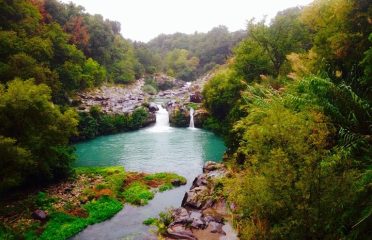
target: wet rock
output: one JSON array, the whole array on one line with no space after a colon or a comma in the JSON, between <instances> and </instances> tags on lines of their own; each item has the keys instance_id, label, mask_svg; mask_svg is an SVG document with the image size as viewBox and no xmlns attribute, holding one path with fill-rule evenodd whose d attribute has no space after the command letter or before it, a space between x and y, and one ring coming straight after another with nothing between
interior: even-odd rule
<instances>
[{"instance_id":1,"label":"wet rock","mask_svg":"<svg viewBox=\"0 0 372 240\"><path fill-rule=\"evenodd\" d=\"M202 217L202 213L198 211L191 211L190 214L190 218L192 222L191 225L191 227L199 229L204 229L206 226L206 224Z\"/></svg>"},{"instance_id":2,"label":"wet rock","mask_svg":"<svg viewBox=\"0 0 372 240\"><path fill-rule=\"evenodd\" d=\"M202 186L206 186L208 182L207 179L207 175L205 174L201 174L197 176L194 180L191 188L199 187Z\"/></svg>"},{"instance_id":3,"label":"wet rock","mask_svg":"<svg viewBox=\"0 0 372 240\"><path fill-rule=\"evenodd\" d=\"M205 196L207 196L209 192L209 189L205 186L199 186L201 187L196 187L185 193L185 195L183 199L182 204L183 207L186 206L198 209L201 209L204 205L206 201L205 198Z\"/></svg>"},{"instance_id":4,"label":"wet rock","mask_svg":"<svg viewBox=\"0 0 372 240\"><path fill-rule=\"evenodd\" d=\"M209 223L210 231L210 232L215 233L224 234L225 236L225 233L222 228L223 226L223 224L221 223L212 221L212 222Z\"/></svg>"},{"instance_id":5,"label":"wet rock","mask_svg":"<svg viewBox=\"0 0 372 240\"><path fill-rule=\"evenodd\" d=\"M42 221L47 219L47 215L46 212L45 212L42 210L37 209L39 210L35 210L31 215L32 218L37 220L41 220Z\"/></svg>"},{"instance_id":6,"label":"wet rock","mask_svg":"<svg viewBox=\"0 0 372 240\"><path fill-rule=\"evenodd\" d=\"M187 184L186 183L181 181L180 179L173 179L171 182L172 185L175 186L179 186Z\"/></svg>"},{"instance_id":7,"label":"wet rock","mask_svg":"<svg viewBox=\"0 0 372 240\"><path fill-rule=\"evenodd\" d=\"M148 107L150 112L154 112L159 110L159 109L157 105L155 103L151 102L151 104L150 102Z\"/></svg>"},{"instance_id":8,"label":"wet rock","mask_svg":"<svg viewBox=\"0 0 372 240\"><path fill-rule=\"evenodd\" d=\"M214 222L223 223L224 219L223 218L218 216L207 215L204 217L204 221L208 224L211 222Z\"/></svg>"},{"instance_id":9,"label":"wet rock","mask_svg":"<svg viewBox=\"0 0 372 240\"><path fill-rule=\"evenodd\" d=\"M190 216L188 212L185 208L181 207L176 209L175 209L172 214L172 218L175 220L169 225L183 224L186 224L191 222Z\"/></svg>"},{"instance_id":10,"label":"wet rock","mask_svg":"<svg viewBox=\"0 0 372 240\"><path fill-rule=\"evenodd\" d=\"M177 225L170 226L167 230L167 236L172 239L184 239L193 240L197 240L197 238L193 235L191 230L186 228L184 225L180 224L175 224Z\"/></svg>"},{"instance_id":11,"label":"wet rock","mask_svg":"<svg viewBox=\"0 0 372 240\"><path fill-rule=\"evenodd\" d=\"M191 224L191 227L198 229L203 229L207 226L206 225L204 221L201 220L203 219L194 219Z\"/></svg>"},{"instance_id":12,"label":"wet rock","mask_svg":"<svg viewBox=\"0 0 372 240\"><path fill-rule=\"evenodd\" d=\"M222 164L210 161L209 161L205 163L203 167L203 173L209 173L209 172L221 169L224 169L224 165Z\"/></svg>"}]
</instances>

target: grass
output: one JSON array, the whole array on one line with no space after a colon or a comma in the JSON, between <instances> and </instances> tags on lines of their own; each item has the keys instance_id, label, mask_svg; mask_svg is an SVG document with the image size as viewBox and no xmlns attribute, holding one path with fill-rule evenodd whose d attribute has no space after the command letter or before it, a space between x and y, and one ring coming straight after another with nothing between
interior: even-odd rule
<instances>
[{"instance_id":1,"label":"grass","mask_svg":"<svg viewBox=\"0 0 372 240\"><path fill-rule=\"evenodd\" d=\"M172 215L172 209L169 209L169 210L159 213L159 217L157 218L149 218L143 221L143 224L148 226L151 225L156 226L157 230L157 231L161 236L161 234L165 234L169 225L173 220ZM161 239L163 239L162 237Z\"/></svg>"},{"instance_id":2,"label":"grass","mask_svg":"<svg viewBox=\"0 0 372 240\"><path fill-rule=\"evenodd\" d=\"M100 184L96 186L96 189L99 190L106 189L104 188L109 189L113 192L115 197L118 196L122 188L123 182L125 178L125 171L123 167L118 166L115 166L111 167L81 167L75 168L75 173L78 175L96 176L99 175L103 177L105 182L105 184Z\"/></svg>"},{"instance_id":3,"label":"grass","mask_svg":"<svg viewBox=\"0 0 372 240\"><path fill-rule=\"evenodd\" d=\"M123 206L121 202L106 196L104 196L97 200L94 200L84 205L84 207L89 214L87 218L82 218L69 215L65 213L59 212L52 213L50 216L50 220L48 221L42 234L38 236L31 232L27 233L25 238L31 240L35 239L46 240L53 239L57 240L61 240L69 238L73 236L91 224L101 222L111 217L121 210Z\"/></svg>"},{"instance_id":4,"label":"grass","mask_svg":"<svg viewBox=\"0 0 372 240\"><path fill-rule=\"evenodd\" d=\"M176 186L172 184L172 182L177 181L179 181L180 185L184 185L187 182L185 178L181 176L174 173L160 172L162 173L156 173L148 175L144 177L145 183L150 184L148 183L153 182L155 181L159 187L159 191L161 192L172 189Z\"/></svg>"},{"instance_id":5,"label":"grass","mask_svg":"<svg viewBox=\"0 0 372 240\"><path fill-rule=\"evenodd\" d=\"M146 205L150 199L151 200L154 196L154 193L152 192L148 186L140 182L135 182L131 184L130 184L126 190L125 188L123 195L125 199L126 202L137 205Z\"/></svg>"}]
</instances>

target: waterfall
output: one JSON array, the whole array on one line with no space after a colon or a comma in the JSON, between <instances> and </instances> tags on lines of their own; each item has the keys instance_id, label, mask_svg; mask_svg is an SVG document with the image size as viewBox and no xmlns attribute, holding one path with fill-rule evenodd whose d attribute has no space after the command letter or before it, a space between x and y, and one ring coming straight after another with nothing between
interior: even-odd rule
<instances>
[{"instance_id":1,"label":"waterfall","mask_svg":"<svg viewBox=\"0 0 372 240\"><path fill-rule=\"evenodd\" d=\"M190 111L190 122L189 127L191 128L195 128L194 123L194 110L191 106Z\"/></svg>"},{"instance_id":2,"label":"waterfall","mask_svg":"<svg viewBox=\"0 0 372 240\"><path fill-rule=\"evenodd\" d=\"M156 113L156 121L155 125L149 128L148 127L148 131L155 132L167 132L171 130L169 123L169 116L167 110L164 108L159 104L157 105L159 109Z\"/></svg>"}]
</instances>

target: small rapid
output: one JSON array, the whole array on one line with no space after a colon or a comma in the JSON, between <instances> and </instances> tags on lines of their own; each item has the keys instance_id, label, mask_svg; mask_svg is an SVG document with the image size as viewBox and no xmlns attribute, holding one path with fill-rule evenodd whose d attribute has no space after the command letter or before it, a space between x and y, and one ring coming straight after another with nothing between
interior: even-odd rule
<instances>
[{"instance_id":1,"label":"small rapid","mask_svg":"<svg viewBox=\"0 0 372 240\"><path fill-rule=\"evenodd\" d=\"M146 129L147 131L152 132L170 132L172 129L169 124L169 115L166 109L161 106L163 105L159 104L157 105L159 109L156 113L156 121L155 125L151 127Z\"/></svg>"},{"instance_id":2,"label":"small rapid","mask_svg":"<svg viewBox=\"0 0 372 240\"><path fill-rule=\"evenodd\" d=\"M193 128L191 129L195 128L194 123L194 110L191 106L190 111L190 121L189 128Z\"/></svg>"}]
</instances>

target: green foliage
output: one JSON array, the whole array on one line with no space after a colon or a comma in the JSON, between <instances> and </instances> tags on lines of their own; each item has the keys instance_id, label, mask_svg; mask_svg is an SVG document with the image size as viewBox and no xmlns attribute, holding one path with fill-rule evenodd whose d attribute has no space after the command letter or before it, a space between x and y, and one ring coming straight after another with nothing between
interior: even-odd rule
<instances>
[{"instance_id":1,"label":"green foliage","mask_svg":"<svg viewBox=\"0 0 372 240\"><path fill-rule=\"evenodd\" d=\"M55 213L50 216L51 219L48 221L42 234L38 239L66 239L71 237L82 230L89 225L101 222L111 217L122 209L122 204L118 201L108 197L104 196L97 200L92 201L84 205L84 207L90 215L86 218L81 218L75 217L62 213Z\"/></svg>"},{"instance_id":2,"label":"green foliage","mask_svg":"<svg viewBox=\"0 0 372 240\"><path fill-rule=\"evenodd\" d=\"M50 209L52 203L55 202L55 199L48 197L46 193L44 192L38 192L35 202L37 206L38 207L46 210Z\"/></svg>"},{"instance_id":3,"label":"green foliage","mask_svg":"<svg viewBox=\"0 0 372 240\"><path fill-rule=\"evenodd\" d=\"M162 180L167 182L171 182L173 180L179 180L182 182L180 183L186 184L186 179L178 174L165 172L160 172L162 173L156 173L148 175L143 178L146 180Z\"/></svg>"},{"instance_id":4,"label":"green foliage","mask_svg":"<svg viewBox=\"0 0 372 240\"><path fill-rule=\"evenodd\" d=\"M172 215L172 211L170 210L167 211L159 213L159 217L157 218L149 218L144 221L143 224L148 225L153 225L157 227L157 230L159 234L165 234L169 225L173 220Z\"/></svg>"},{"instance_id":5,"label":"green foliage","mask_svg":"<svg viewBox=\"0 0 372 240\"><path fill-rule=\"evenodd\" d=\"M125 178L126 174L125 173L125 169L122 167L114 166L112 167L81 167L75 168L75 172L78 176L79 175L83 174L89 176L95 176L99 175L103 177L104 181L104 184L102 188L107 188L113 191L115 197L120 196L123 185L123 182ZM98 188L99 191L99 186L96 186L96 190Z\"/></svg>"},{"instance_id":6,"label":"green foliage","mask_svg":"<svg viewBox=\"0 0 372 240\"><path fill-rule=\"evenodd\" d=\"M370 95L370 82L364 78L365 70L369 65L360 64L364 57L364 53L372 46L368 38L372 30L372 26L369 20L371 14L372 8L368 1L361 0L359 1L335 0L329 1L317 0L304 10L301 17L302 21L314 32L313 43L313 51L317 53L318 57L317 59L325 62L325 69L321 69L336 83L340 83L341 80L351 87L353 91L360 95L366 96Z\"/></svg>"},{"instance_id":7,"label":"green foliage","mask_svg":"<svg viewBox=\"0 0 372 240\"><path fill-rule=\"evenodd\" d=\"M205 107L211 112L214 117L221 121L225 120L229 117L234 117L229 113L231 113L235 105L238 105L241 90L246 86L242 83L241 79L234 70L227 69L223 69L217 74L205 85L203 90L204 102Z\"/></svg>"},{"instance_id":8,"label":"green foliage","mask_svg":"<svg viewBox=\"0 0 372 240\"><path fill-rule=\"evenodd\" d=\"M40 181L49 180L64 176L69 173L72 161L74 161L73 148L68 145L68 140L71 135L75 133L77 124L76 113L71 108L62 113L60 108L50 102L51 96L51 90L45 84L35 85L32 80L22 81L18 79L8 83L7 88L0 96L0 120L2 124L0 128L1 142L1 155L10 157L1 159L4 182L5 186L1 186L3 190L9 187L13 187L18 186L25 181L32 183L36 181Z\"/></svg>"},{"instance_id":9,"label":"green foliage","mask_svg":"<svg viewBox=\"0 0 372 240\"><path fill-rule=\"evenodd\" d=\"M367 22L371 9L367 1L319 0L302 9L289 9L278 14L268 27L264 22L249 23L248 36L236 49L230 65L219 71L206 85L204 91L204 103L213 116L206 121L206 126L221 132L227 139L229 164L235 174L224 182L224 195L237 206L233 211L235 224L242 239L365 239L370 235L371 211L369 198L371 179L370 173L371 163L371 114L369 74L369 53L370 43L367 38L371 26ZM235 89L241 98L234 98L237 94L226 95L231 91L225 89ZM239 83L238 79L244 79L245 84ZM285 78L287 74L293 81Z\"/></svg>"},{"instance_id":10,"label":"green foliage","mask_svg":"<svg viewBox=\"0 0 372 240\"><path fill-rule=\"evenodd\" d=\"M154 193L150 191L148 186L142 183L138 182L134 182L126 188L123 194L123 196L126 202L137 205L146 205L150 199L151 200L154 196Z\"/></svg>"},{"instance_id":11,"label":"green foliage","mask_svg":"<svg viewBox=\"0 0 372 240\"><path fill-rule=\"evenodd\" d=\"M192 57L188 51L184 49L175 49L169 52L168 52L165 58L165 62L168 75L173 76L182 80L186 81L190 81L194 79L195 79L195 71L199 63L199 59L196 57Z\"/></svg>"},{"instance_id":12,"label":"green foliage","mask_svg":"<svg viewBox=\"0 0 372 240\"><path fill-rule=\"evenodd\" d=\"M159 191L162 192L175 188L174 187L173 185L169 183L166 183L164 184L159 187Z\"/></svg>"},{"instance_id":13,"label":"green foliage","mask_svg":"<svg viewBox=\"0 0 372 240\"><path fill-rule=\"evenodd\" d=\"M157 218L149 218L145 220L144 219L143 224L148 226L151 225L155 225L157 220Z\"/></svg>"},{"instance_id":14,"label":"green foliage","mask_svg":"<svg viewBox=\"0 0 372 240\"><path fill-rule=\"evenodd\" d=\"M156 65L165 72L185 80L193 80L198 76L205 74L216 66L222 65L231 54L233 46L242 39L246 35L246 31L229 32L226 26L218 26L205 33L199 33L189 34L177 33L168 35L162 34L150 41L147 45L149 49L153 51L154 57L158 63L152 65ZM176 63L169 62L171 55L176 59L181 60ZM196 61L198 58L198 64L195 63L190 65L187 59L191 60L193 57ZM189 56L185 58L181 55L187 51ZM182 54L177 54L182 52Z\"/></svg>"},{"instance_id":15,"label":"green foliage","mask_svg":"<svg viewBox=\"0 0 372 240\"><path fill-rule=\"evenodd\" d=\"M146 122L149 113L146 109L141 107L136 109L130 114L107 114L103 113L100 109L93 105L89 113L85 112L79 112L79 123L78 127L79 135L78 137L73 138L73 140L79 140L90 139L102 135L115 133L125 131L135 130L143 127Z\"/></svg>"},{"instance_id":16,"label":"green foliage","mask_svg":"<svg viewBox=\"0 0 372 240\"><path fill-rule=\"evenodd\" d=\"M147 84L145 84L142 88L143 91L151 95L156 95L158 91L151 85Z\"/></svg>"}]
</instances>

